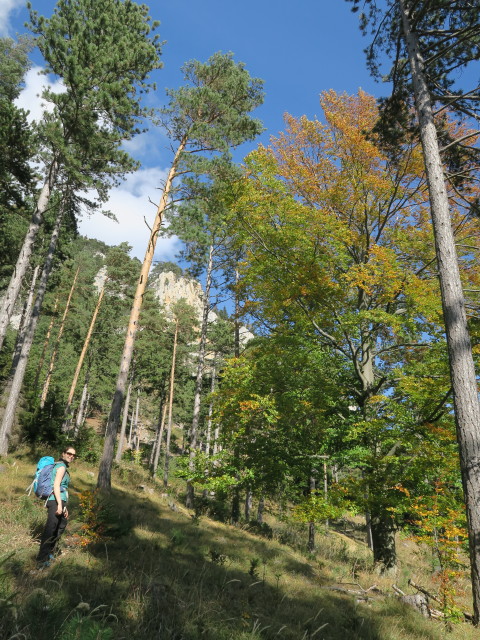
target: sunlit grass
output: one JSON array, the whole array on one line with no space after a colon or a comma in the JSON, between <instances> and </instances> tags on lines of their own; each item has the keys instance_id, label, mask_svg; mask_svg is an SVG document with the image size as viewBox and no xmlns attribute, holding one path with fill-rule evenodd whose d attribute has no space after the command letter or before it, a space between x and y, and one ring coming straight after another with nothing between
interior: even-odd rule
<instances>
[{"instance_id":1,"label":"sunlit grass","mask_svg":"<svg viewBox=\"0 0 480 640\"><path fill-rule=\"evenodd\" d=\"M0 570L0 638L15 637L31 640L110 638L180 640L253 640L319 640L440 640L446 633L442 623L422 619L419 614L398 602L391 589L393 581L407 592L409 577L434 590L428 553L407 539L399 539L400 568L396 578L376 574L366 545L342 533L317 533L317 555L310 556L303 552L305 536L301 526L293 527L287 536L287 525L269 517L269 524L276 530L274 539L268 540L203 516L196 518L174 499L180 485L166 493L158 482L156 486L141 468L130 465L115 476L113 491L107 499L110 516L109 538L88 550L78 545L80 527L77 495L72 491L72 518L63 542L64 554L48 571L34 572L39 535L44 521L43 505L25 495L36 461L26 458L8 458L0 475L0 553L4 560ZM85 491L95 487L95 469L80 462L72 469L72 490ZM479 633L467 624L459 624L447 636L453 640L476 638ZM357 591L375 586L367 601L341 589ZM279 542L287 537L294 547Z\"/></svg>"}]
</instances>

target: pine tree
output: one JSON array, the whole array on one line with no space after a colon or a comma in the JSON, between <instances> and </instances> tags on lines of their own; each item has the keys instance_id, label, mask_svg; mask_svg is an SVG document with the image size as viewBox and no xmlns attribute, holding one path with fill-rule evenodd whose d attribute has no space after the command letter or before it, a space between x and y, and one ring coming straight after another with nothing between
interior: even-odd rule
<instances>
[{"instance_id":1,"label":"pine tree","mask_svg":"<svg viewBox=\"0 0 480 640\"><path fill-rule=\"evenodd\" d=\"M53 15L47 19L30 10L30 28L36 37L36 42L47 64L45 72L54 74L61 78L66 91L58 95L46 89L42 97L53 105L53 111L45 113L39 127L39 138L42 142L40 157L44 163L44 182L7 291L0 317L0 349L3 343L9 321L52 191L59 180L74 193L96 190L99 201L90 201L83 195L76 195L78 202L95 210L105 203L110 185L115 184L126 172L134 170L137 165L121 146L123 141L130 139L139 132L141 120L151 113L141 105L142 95L153 87L148 82L148 73L159 66L160 41L150 33L157 23L151 24L146 7L130 1L112 0L58 0Z\"/></svg>"},{"instance_id":2,"label":"pine tree","mask_svg":"<svg viewBox=\"0 0 480 640\"><path fill-rule=\"evenodd\" d=\"M169 90L170 105L163 111L163 124L171 140L177 144L152 227L130 316L126 338L108 422L104 448L99 470L98 488L111 489L111 467L114 455L114 448L140 314L141 307L153 258L158 235L166 209L173 202L171 193L177 174L183 176L182 187L177 193L177 200L189 192L192 180L195 184L214 170L216 165L222 162L231 148L255 137L261 129L259 122L248 114L262 102L263 96L260 80L251 78L243 64L236 64L231 55L217 53L204 64L193 60L183 67L186 84L177 91Z\"/></svg>"}]
</instances>

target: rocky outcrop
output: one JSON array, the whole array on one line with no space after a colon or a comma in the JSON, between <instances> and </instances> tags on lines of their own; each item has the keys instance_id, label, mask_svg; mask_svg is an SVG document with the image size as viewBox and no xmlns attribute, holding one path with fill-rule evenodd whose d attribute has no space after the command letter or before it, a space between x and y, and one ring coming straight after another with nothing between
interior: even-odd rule
<instances>
[{"instance_id":1,"label":"rocky outcrop","mask_svg":"<svg viewBox=\"0 0 480 640\"><path fill-rule=\"evenodd\" d=\"M160 304L163 305L168 315L173 304L183 298L195 311L200 324L202 320L204 292L200 283L196 280L177 275L171 271L161 273L151 282L150 287ZM244 345L255 336L243 325L240 329L240 340ZM209 322L214 323L218 317L214 311L209 311Z\"/></svg>"}]
</instances>

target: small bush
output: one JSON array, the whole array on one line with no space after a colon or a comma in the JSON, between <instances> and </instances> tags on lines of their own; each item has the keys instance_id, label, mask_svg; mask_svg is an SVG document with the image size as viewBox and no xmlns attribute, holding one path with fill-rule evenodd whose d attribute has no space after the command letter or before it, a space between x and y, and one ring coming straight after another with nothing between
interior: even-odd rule
<instances>
[{"instance_id":1,"label":"small bush","mask_svg":"<svg viewBox=\"0 0 480 640\"><path fill-rule=\"evenodd\" d=\"M259 523L258 521L252 520L246 525L245 529L250 532L257 535L261 536L267 539L273 539L273 529L266 523Z\"/></svg>"},{"instance_id":2,"label":"small bush","mask_svg":"<svg viewBox=\"0 0 480 640\"><path fill-rule=\"evenodd\" d=\"M93 464L99 461L103 448L102 440L93 428L89 427L82 427L79 432L75 442L75 446L77 451L77 455L83 460Z\"/></svg>"}]
</instances>

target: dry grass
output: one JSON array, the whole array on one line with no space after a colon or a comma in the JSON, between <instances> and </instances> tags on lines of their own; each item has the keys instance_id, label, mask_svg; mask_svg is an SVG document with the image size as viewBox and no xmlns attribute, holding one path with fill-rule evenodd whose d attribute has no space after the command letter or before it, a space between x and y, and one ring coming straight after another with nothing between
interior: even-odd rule
<instances>
[{"instance_id":1,"label":"dry grass","mask_svg":"<svg viewBox=\"0 0 480 640\"><path fill-rule=\"evenodd\" d=\"M433 589L426 554L408 540L400 541L401 571L395 579L377 575L371 568L369 549L346 534L335 532L317 536L318 554L309 557L278 540L267 540L237 528L202 517L196 519L170 495L153 486L139 467L124 471L108 499L111 540L87 551L74 544L80 525L76 495L72 495L72 516L64 555L46 572L34 572L37 537L43 524L43 507L23 494L35 463L27 457L7 460L0 474L0 557L4 558L0 571L0 638L7 640L71 640L149 639L173 640L303 640L438 640L447 636L453 640L476 638L479 632L464 624L456 625L449 634L441 623L425 620L396 601L391 588L393 580L406 591L409 576ZM95 469L79 463L72 472L72 488L80 492L93 487ZM379 592L370 592L369 601L357 601L356 596L338 589L367 589L376 583ZM293 543L301 544L303 532L300 527L288 531ZM139 484L146 485L147 491L138 489Z\"/></svg>"}]
</instances>

